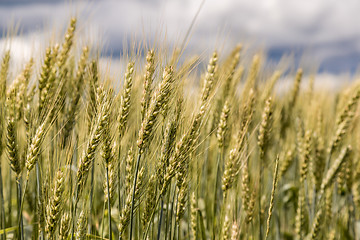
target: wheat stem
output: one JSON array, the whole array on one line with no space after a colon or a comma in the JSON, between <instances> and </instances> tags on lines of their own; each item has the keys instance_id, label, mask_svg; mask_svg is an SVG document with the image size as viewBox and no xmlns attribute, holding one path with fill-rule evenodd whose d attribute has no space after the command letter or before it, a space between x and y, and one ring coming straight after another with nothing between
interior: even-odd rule
<instances>
[{"instance_id":1,"label":"wheat stem","mask_svg":"<svg viewBox=\"0 0 360 240\"><path fill-rule=\"evenodd\" d=\"M107 189L107 195L108 201L107 199L108 215L109 231L109 239L112 240L112 227L111 210L111 203L109 181L109 169L107 165L106 167L106 173Z\"/></svg>"},{"instance_id":2,"label":"wheat stem","mask_svg":"<svg viewBox=\"0 0 360 240\"><path fill-rule=\"evenodd\" d=\"M136 187L138 175L140 162L141 156L141 150L139 149L138 157L136 162L135 173L133 182L132 197L131 206L130 223L130 234L129 238L130 240L132 239L133 223L133 215L135 203L135 197Z\"/></svg>"}]
</instances>

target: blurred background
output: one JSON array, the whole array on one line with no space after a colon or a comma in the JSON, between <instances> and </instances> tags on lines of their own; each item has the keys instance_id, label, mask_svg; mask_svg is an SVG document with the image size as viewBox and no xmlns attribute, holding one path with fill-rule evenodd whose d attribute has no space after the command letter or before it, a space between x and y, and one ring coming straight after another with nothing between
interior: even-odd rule
<instances>
[{"instance_id":1,"label":"blurred background","mask_svg":"<svg viewBox=\"0 0 360 240\"><path fill-rule=\"evenodd\" d=\"M313 0L309 1L287 0L204 0L134 0L130 1L116 0L81 1L47 0L0 0L0 54L9 43L7 36L11 33L17 35L12 42L12 48L19 59L29 56L35 52L46 47L46 42L49 38L60 37L68 24L70 16L76 14L79 18L79 28L84 36L84 42L88 39L102 47L101 53L104 58L119 59L129 43L143 40L145 38L150 42L160 40L170 46L181 45L191 24L201 4L202 5L190 35L186 48L188 52L204 55L215 49L229 49L241 42L249 49L262 49L268 61L276 63L285 55L292 56L293 61L311 66L323 75L336 76L343 74L354 75L357 71L360 61L360 29L359 25L360 15L360 0Z\"/></svg>"}]
</instances>

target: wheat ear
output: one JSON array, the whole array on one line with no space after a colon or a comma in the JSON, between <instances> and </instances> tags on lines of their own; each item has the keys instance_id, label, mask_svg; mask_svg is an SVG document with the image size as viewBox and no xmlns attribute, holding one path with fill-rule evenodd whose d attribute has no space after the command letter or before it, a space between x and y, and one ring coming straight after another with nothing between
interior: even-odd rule
<instances>
[{"instance_id":1,"label":"wheat ear","mask_svg":"<svg viewBox=\"0 0 360 240\"><path fill-rule=\"evenodd\" d=\"M150 50L147 54L146 59L147 62L145 67L145 71L143 87L143 91L141 103L141 112L142 120L144 119L150 100L151 90L152 92L151 86L153 81L153 77L155 70L156 65L155 64L155 57L154 50Z\"/></svg>"},{"instance_id":2,"label":"wheat ear","mask_svg":"<svg viewBox=\"0 0 360 240\"><path fill-rule=\"evenodd\" d=\"M62 210L62 206L64 201L63 197L64 187L64 182L65 178L64 174L60 169L56 174L55 182L54 187L53 194L47 207L46 229L47 235L48 235L48 239L54 239L54 233L56 229Z\"/></svg>"},{"instance_id":3,"label":"wheat ear","mask_svg":"<svg viewBox=\"0 0 360 240\"><path fill-rule=\"evenodd\" d=\"M352 151L352 150L351 146L345 146L341 151L338 157L334 162L330 168L327 172L321 183L320 190L319 199L321 199L322 195L323 195L325 190L332 182L332 181L338 172L339 172L340 168L342 165L347 159L348 154Z\"/></svg>"},{"instance_id":4,"label":"wheat ear","mask_svg":"<svg viewBox=\"0 0 360 240\"><path fill-rule=\"evenodd\" d=\"M268 212L267 227L266 234L265 238L267 239L269 235L270 229L270 224L272 213L273 208L274 206L274 202L275 192L278 180L278 170L279 160L279 156L277 156L275 163L275 167L273 179L273 185L271 193L270 203Z\"/></svg>"}]
</instances>

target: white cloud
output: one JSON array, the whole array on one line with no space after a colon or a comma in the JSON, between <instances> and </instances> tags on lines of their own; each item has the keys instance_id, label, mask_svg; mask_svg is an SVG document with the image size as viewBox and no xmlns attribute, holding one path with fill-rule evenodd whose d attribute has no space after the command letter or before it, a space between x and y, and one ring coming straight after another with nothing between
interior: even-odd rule
<instances>
[{"instance_id":1,"label":"white cloud","mask_svg":"<svg viewBox=\"0 0 360 240\"><path fill-rule=\"evenodd\" d=\"M37 59L36 57L40 56L43 51L42 46L44 39L43 35L38 33L33 33L26 36L20 36L12 37L10 42L7 38L0 39L0 53L1 59L5 51L10 50L10 58L11 62L10 66L11 70L10 71L13 77L20 71L26 62L32 58Z\"/></svg>"},{"instance_id":2,"label":"white cloud","mask_svg":"<svg viewBox=\"0 0 360 240\"><path fill-rule=\"evenodd\" d=\"M333 56L357 53L360 57L360 27L358 29L360 1L356 0L315 0L309 1L287 0L207 0L204 5L195 24L189 47L200 51L211 50L215 47L221 47L223 43L234 44L240 41L248 41L266 47L291 48L297 46L311 49L315 58L321 61ZM74 12L79 14L82 21L82 25L94 29L92 38L100 38L101 42L108 43L108 48L117 50L122 47L121 40L135 36L141 39L145 36L153 39L166 34L168 42L180 44L202 0L175 0L171 1L161 0L144 1L140 0L127 1L123 0L103 0L101 1L72 1L48 3L34 1L34 4L0 5L0 27L5 28L9 23L9 19L16 21L21 20L23 26L30 31L39 30L44 25L50 28L67 23L69 18Z\"/></svg>"}]
</instances>

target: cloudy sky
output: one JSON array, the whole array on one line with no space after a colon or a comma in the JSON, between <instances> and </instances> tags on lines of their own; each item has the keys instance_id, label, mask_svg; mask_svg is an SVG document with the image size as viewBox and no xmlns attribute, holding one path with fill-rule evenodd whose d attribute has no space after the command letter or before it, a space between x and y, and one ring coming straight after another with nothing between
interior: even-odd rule
<instances>
[{"instance_id":1,"label":"cloudy sky","mask_svg":"<svg viewBox=\"0 0 360 240\"><path fill-rule=\"evenodd\" d=\"M224 46L231 46L240 42L266 50L269 60L278 61L283 54L295 53L298 57L304 52L311 55L311 61L319 65L319 71L334 74L349 72L354 73L359 66L360 60L360 28L357 24L360 20L360 1L356 0L253 0L205 0L194 26L188 47L193 51L200 53ZM90 38L94 39L104 46L103 54L107 56L119 57L126 41L136 38L141 40L145 36L150 39L166 36L166 42L170 45L181 43L200 5L203 0L100 0L95 1L33 0L0 0L0 36L4 37L9 27L18 24L22 33L22 37L18 39L20 46L27 42L28 52L34 45L29 45L29 41L19 41L20 39L41 38L50 37L52 29L59 29L67 24L71 15L75 14L79 15L82 31Z\"/></svg>"}]
</instances>

